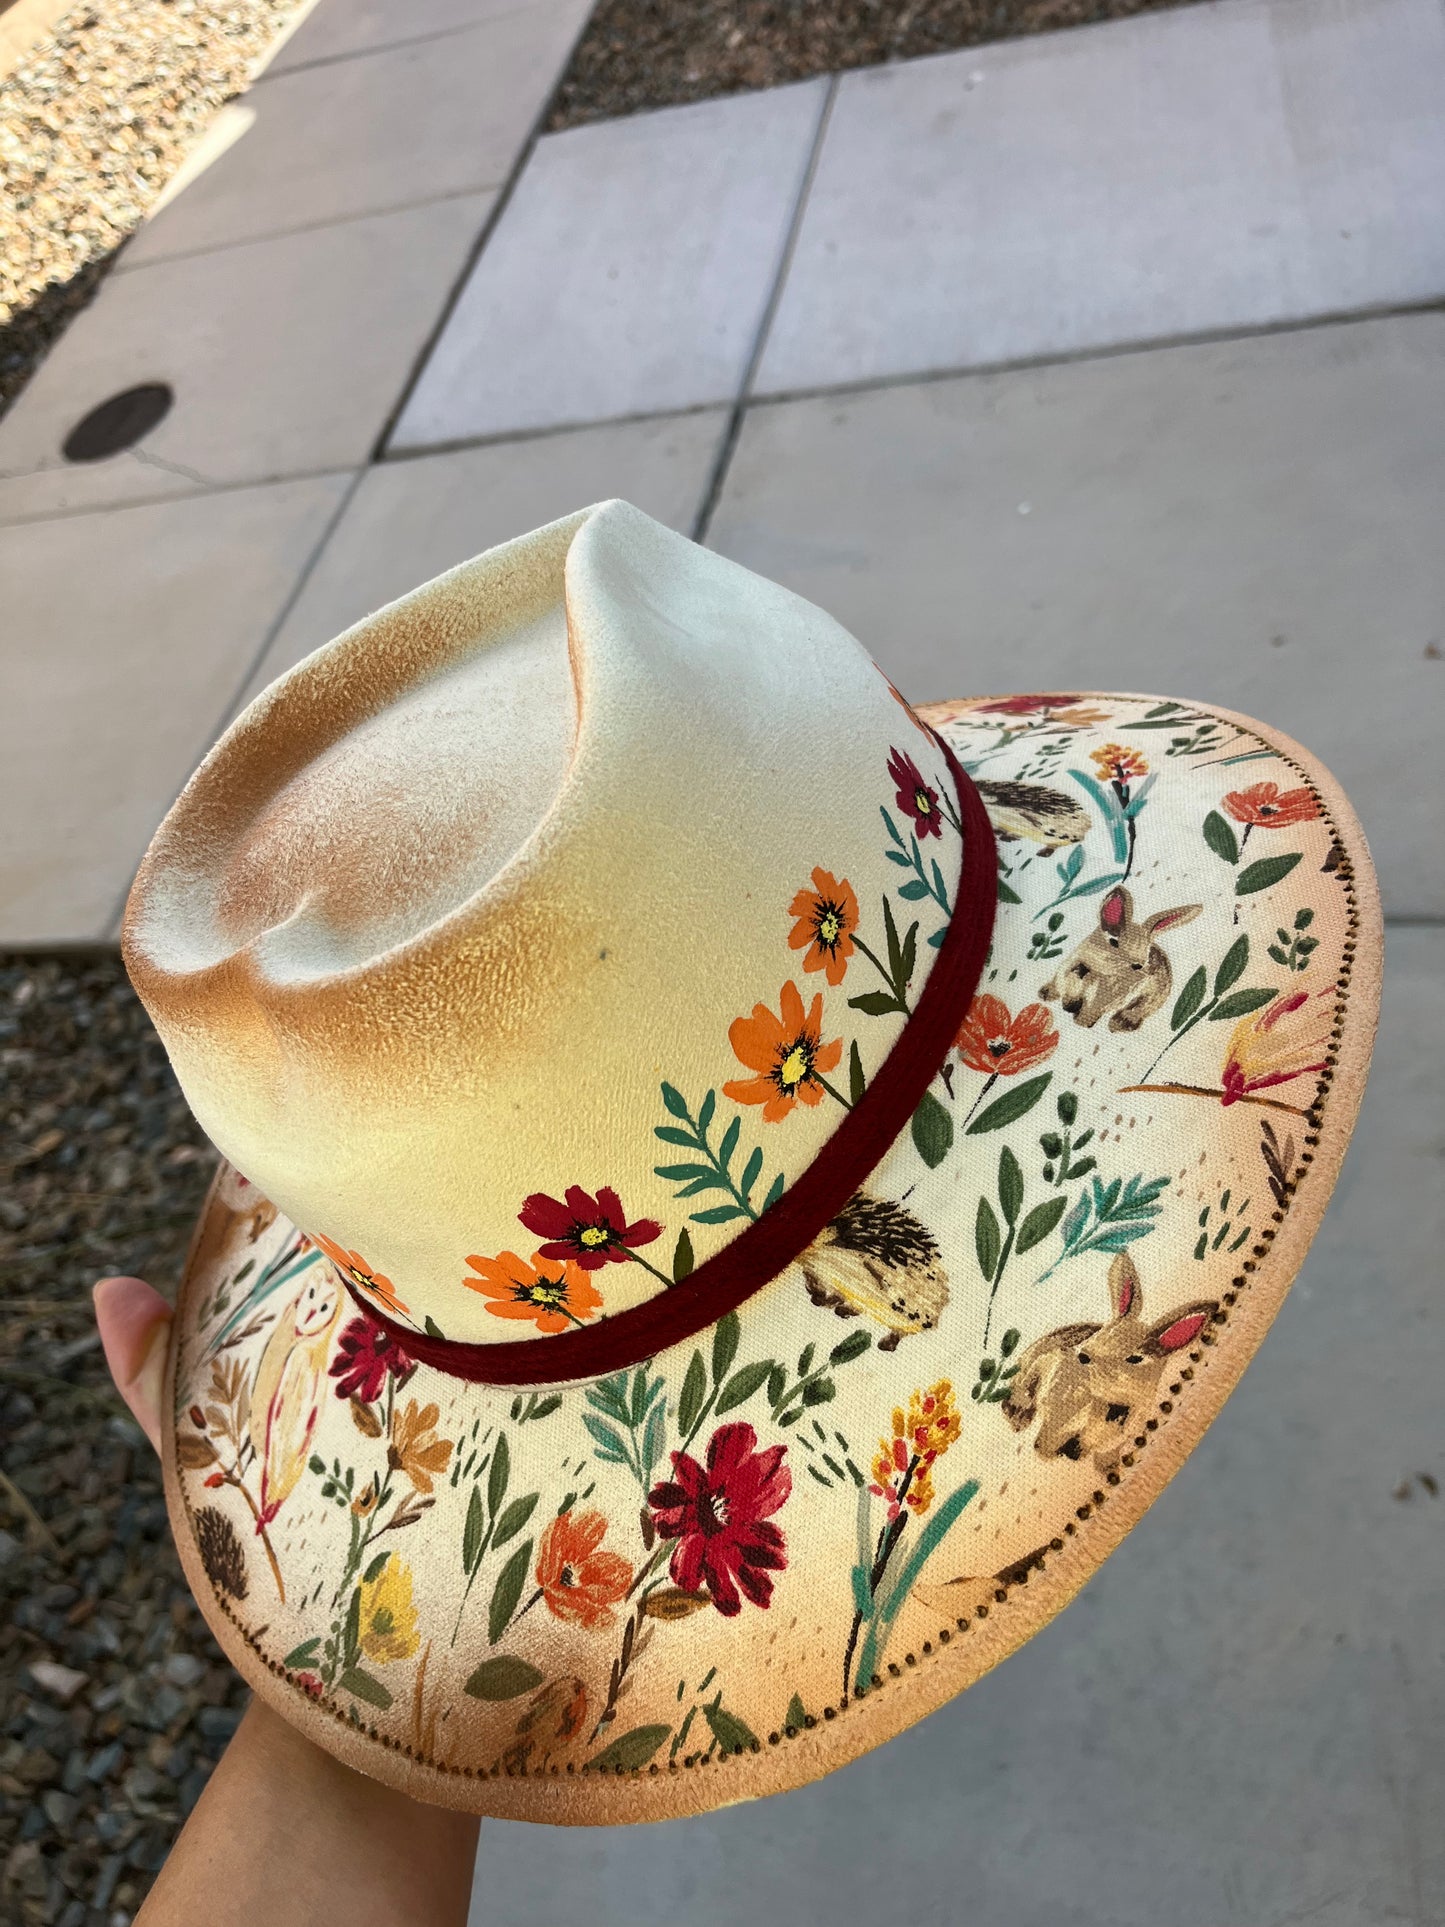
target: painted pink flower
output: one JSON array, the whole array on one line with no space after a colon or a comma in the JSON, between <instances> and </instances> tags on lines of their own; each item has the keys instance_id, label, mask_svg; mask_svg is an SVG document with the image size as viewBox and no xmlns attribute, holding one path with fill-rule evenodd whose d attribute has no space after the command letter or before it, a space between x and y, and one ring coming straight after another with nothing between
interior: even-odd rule
<instances>
[{"instance_id":1,"label":"painted pink flower","mask_svg":"<svg viewBox=\"0 0 1445 1927\"><path fill-rule=\"evenodd\" d=\"M1078 694L1064 693L1036 693L1017 695L978 705L978 714L1025 715L1066 707L1082 700Z\"/></svg>"},{"instance_id":2,"label":"painted pink flower","mask_svg":"<svg viewBox=\"0 0 1445 1927\"><path fill-rule=\"evenodd\" d=\"M914 760L896 748L892 748L888 762L888 773L895 786L897 805L912 819L918 837L941 836L942 816L938 791L927 783Z\"/></svg>"},{"instance_id":3,"label":"painted pink flower","mask_svg":"<svg viewBox=\"0 0 1445 1927\"><path fill-rule=\"evenodd\" d=\"M574 1185L565 1190L565 1203L541 1193L529 1195L518 1217L525 1227L544 1240L537 1255L547 1258L573 1260L586 1270L596 1270L608 1261L627 1262L633 1247L649 1244L661 1236L663 1226L654 1220L641 1219L629 1224L616 1190L604 1185L594 1197Z\"/></svg>"},{"instance_id":4,"label":"painted pink flower","mask_svg":"<svg viewBox=\"0 0 1445 1927\"><path fill-rule=\"evenodd\" d=\"M758 1452L755 1429L744 1421L720 1426L708 1445L705 1465L683 1452L672 1453L673 1479L655 1485L648 1498L659 1535L678 1540L669 1565L673 1582L686 1593L707 1590L720 1614L734 1617L741 1609L741 1596L762 1609L770 1605L773 1582L770 1575L787 1567L786 1544L781 1530L771 1519L791 1495L792 1483L782 1444Z\"/></svg>"}]
</instances>

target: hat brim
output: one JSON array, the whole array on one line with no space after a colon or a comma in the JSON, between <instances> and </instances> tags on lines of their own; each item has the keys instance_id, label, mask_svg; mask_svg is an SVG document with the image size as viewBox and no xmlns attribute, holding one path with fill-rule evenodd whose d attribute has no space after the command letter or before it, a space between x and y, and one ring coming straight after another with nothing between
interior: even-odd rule
<instances>
[{"instance_id":1,"label":"hat brim","mask_svg":"<svg viewBox=\"0 0 1445 1927\"><path fill-rule=\"evenodd\" d=\"M1230 711L1151 698L1083 694L934 705L921 711L993 791L1005 880L977 1021L936 1091L951 1142L905 1132L868 1188L922 1221L948 1283L943 1309L885 1352L885 1326L823 1252L806 1279L793 1266L750 1299L719 1355L708 1333L662 1354L611 1392L572 1386L556 1401L448 1379L427 1367L348 1385L329 1334L278 1389L272 1340L283 1290L256 1302L257 1280L297 1262L291 1229L224 1167L202 1213L178 1300L163 1440L167 1502L186 1575L220 1644L251 1687L316 1742L362 1772L441 1806L538 1821L608 1825L683 1815L805 1784L898 1733L971 1684L1053 1618L1139 1520L1210 1425L1276 1314L1327 1205L1358 1109L1373 1043L1384 953L1378 894L1362 830L1332 776L1290 739ZM275 1425L292 1427L300 1463L261 1533L250 1408L264 1366ZM670 1480L739 1525L716 1561ZM1135 956L1122 989L1109 975L1106 905ZM1081 1376L1104 1367L1131 1390L1112 1398ZM790 1387L820 1373L832 1390L803 1404ZM696 1410L713 1408L714 1465Z\"/></svg>"}]
</instances>

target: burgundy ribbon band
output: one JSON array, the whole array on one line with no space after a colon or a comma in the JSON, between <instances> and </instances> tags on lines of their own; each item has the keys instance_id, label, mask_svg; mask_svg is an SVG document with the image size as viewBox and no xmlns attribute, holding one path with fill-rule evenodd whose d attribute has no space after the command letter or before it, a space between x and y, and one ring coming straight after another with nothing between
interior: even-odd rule
<instances>
[{"instance_id":1,"label":"burgundy ribbon band","mask_svg":"<svg viewBox=\"0 0 1445 1927\"><path fill-rule=\"evenodd\" d=\"M653 1298L585 1328L529 1341L469 1344L422 1334L392 1321L353 1290L358 1306L413 1358L464 1381L502 1386L533 1386L596 1378L636 1364L716 1323L785 1270L841 1210L905 1128L947 1055L976 989L991 942L997 899L997 856L992 827L977 791L943 738L934 733L955 782L963 836L963 855L949 927L917 1004L882 1066L811 1165L774 1205L682 1281Z\"/></svg>"}]
</instances>

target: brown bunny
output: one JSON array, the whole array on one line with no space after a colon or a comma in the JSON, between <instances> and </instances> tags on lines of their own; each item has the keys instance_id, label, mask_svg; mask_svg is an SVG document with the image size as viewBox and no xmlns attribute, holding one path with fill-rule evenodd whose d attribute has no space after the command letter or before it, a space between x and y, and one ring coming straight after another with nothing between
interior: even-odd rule
<instances>
[{"instance_id":1,"label":"brown bunny","mask_svg":"<svg viewBox=\"0 0 1445 1927\"><path fill-rule=\"evenodd\" d=\"M1161 1381L1175 1354L1192 1344L1217 1308L1216 1301L1196 1301L1146 1326L1137 1269L1126 1251L1114 1257L1108 1276L1113 1316L1106 1322L1068 1325L1044 1335L1025 1350L1003 1412L1017 1432L1039 1421L1033 1449L1042 1457L1078 1460L1090 1454L1099 1472L1114 1470L1129 1438L1131 1413L1155 1406Z\"/></svg>"},{"instance_id":2,"label":"brown bunny","mask_svg":"<svg viewBox=\"0 0 1445 1927\"><path fill-rule=\"evenodd\" d=\"M1154 939L1156 934L1191 921L1202 912L1199 904L1182 905L1135 921L1131 892L1117 885L1102 900L1097 928L1088 934L1039 994L1046 1000L1058 1000L1081 1027L1089 1028L1110 1011L1109 1028L1117 1032L1134 1032L1166 1002L1172 985L1172 970L1165 952Z\"/></svg>"}]
</instances>

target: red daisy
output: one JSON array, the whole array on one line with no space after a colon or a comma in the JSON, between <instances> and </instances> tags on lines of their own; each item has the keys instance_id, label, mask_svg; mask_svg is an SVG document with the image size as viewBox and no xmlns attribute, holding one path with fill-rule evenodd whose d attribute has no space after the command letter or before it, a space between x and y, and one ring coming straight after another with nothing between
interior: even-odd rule
<instances>
[{"instance_id":1,"label":"red daisy","mask_svg":"<svg viewBox=\"0 0 1445 1927\"><path fill-rule=\"evenodd\" d=\"M378 1400L388 1374L402 1380L413 1369L413 1361L399 1341L369 1319L358 1318L349 1322L338 1341L338 1354L329 1365L329 1374L338 1380L336 1395L342 1398L356 1398L368 1404Z\"/></svg>"},{"instance_id":2,"label":"red daisy","mask_svg":"<svg viewBox=\"0 0 1445 1927\"><path fill-rule=\"evenodd\" d=\"M606 1261L627 1262L630 1248L654 1242L664 1229L658 1222L644 1219L628 1224L618 1193L610 1187L601 1187L595 1198L574 1184L565 1191L565 1203L540 1193L529 1195L519 1215L520 1221L536 1235L549 1241L540 1246L539 1257L569 1259L588 1270L598 1270Z\"/></svg>"},{"instance_id":3,"label":"red daisy","mask_svg":"<svg viewBox=\"0 0 1445 1927\"><path fill-rule=\"evenodd\" d=\"M898 749L892 748L888 762L888 773L895 785L897 805L912 818L918 837L941 836L942 819L938 791L926 782L914 760Z\"/></svg>"},{"instance_id":4,"label":"red daisy","mask_svg":"<svg viewBox=\"0 0 1445 1927\"><path fill-rule=\"evenodd\" d=\"M770 1604L773 1582L769 1574L787 1567L785 1537L771 1519L792 1493L791 1473L783 1462L786 1448L780 1444L758 1452L755 1429L744 1421L720 1426L708 1444L705 1467L685 1452L672 1453L673 1479L656 1485L648 1496L659 1535L679 1540L671 1558L670 1575L684 1592L696 1593L705 1588L724 1617L739 1614L742 1596L763 1609Z\"/></svg>"}]
</instances>

